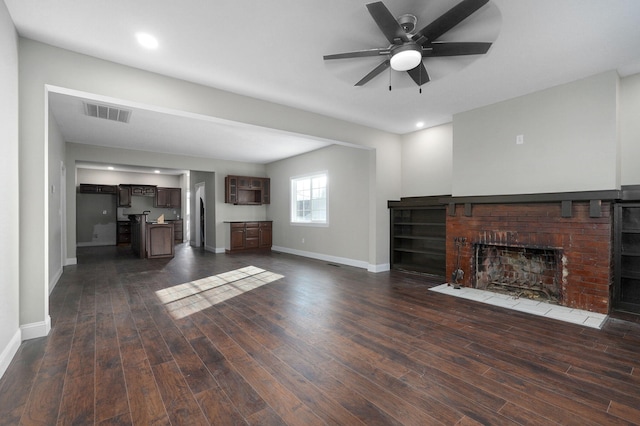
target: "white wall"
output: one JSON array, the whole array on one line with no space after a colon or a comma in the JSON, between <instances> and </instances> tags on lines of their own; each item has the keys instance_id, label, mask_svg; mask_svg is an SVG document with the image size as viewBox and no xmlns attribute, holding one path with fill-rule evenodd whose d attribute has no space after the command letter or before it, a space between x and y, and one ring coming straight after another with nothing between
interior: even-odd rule
<instances>
[{"instance_id":1,"label":"white wall","mask_svg":"<svg viewBox=\"0 0 640 426\"><path fill-rule=\"evenodd\" d=\"M619 187L617 110L619 78L615 70L577 81L456 115L453 121L453 171L452 192L454 196L539 193L556 192L610 190ZM515 144L517 135L524 135L524 145Z\"/></svg>"},{"instance_id":2,"label":"white wall","mask_svg":"<svg viewBox=\"0 0 640 426\"><path fill-rule=\"evenodd\" d=\"M65 144L57 124L51 113L49 114L48 139L48 178L49 182L48 193L48 225L49 245L48 243L49 276L48 293L51 293L61 275L62 275L64 262L61 251L63 240L63 229L62 224L63 206L61 182L61 175L62 173L61 164L64 160Z\"/></svg>"},{"instance_id":3,"label":"white wall","mask_svg":"<svg viewBox=\"0 0 640 426\"><path fill-rule=\"evenodd\" d=\"M157 174L153 173L145 173L118 171L112 171L80 167L77 168L76 183L78 185L82 183L112 185L126 184L155 185L161 187L180 187L181 180L180 175Z\"/></svg>"},{"instance_id":4,"label":"white wall","mask_svg":"<svg viewBox=\"0 0 640 426\"><path fill-rule=\"evenodd\" d=\"M512 185L540 192L560 192L567 189L564 174L577 171L581 183L580 190L617 189L619 185L612 183L618 180L621 185L640 185L640 169L636 162L640 155L640 73L620 79L619 86L615 84L616 76L610 72L534 94L466 113L464 115L488 114L488 123L475 126L469 134L479 130L478 136L486 139L463 140L459 125L456 129L458 143L479 145L470 151L481 150L480 154L468 154L466 149L459 148L455 159L458 172L464 167L472 167L477 179L481 182L484 195L496 195L500 188L487 182L489 171L484 169L498 161L502 163L497 174L502 175L509 171L514 181ZM402 197L439 195L452 193L453 167L453 128L451 123L402 136ZM562 106L586 103L578 108L596 109L582 118L561 110ZM587 121L591 121L595 113L596 119L587 127L603 125L604 135L598 130L593 139L584 128ZM537 173L513 172L514 164L529 163L525 168L536 167ZM563 156L566 161L559 170L550 167L554 156ZM524 134L525 143L521 146L514 146L516 129ZM616 110L619 127L619 147L616 146L614 127ZM588 169L582 160L583 156L598 165L595 170ZM552 179L542 188L534 188L534 183ZM618 95L618 108L612 107L617 89ZM598 117L603 104L608 110L602 111L605 120ZM546 133L553 145L543 139L541 133ZM582 180L585 174L599 181ZM544 114L554 115L548 120L543 119ZM555 136L573 134L574 136L563 138ZM604 97L602 103L597 100L598 95ZM585 85L594 87L583 90ZM486 157L498 156L498 160ZM602 154L603 161L597 161ZM614 150L619 151L616 158Z\"/></svg>"},{"instance_id":5,"label":"white wall","mask_svg":"<svg viewBox=\"0 0 640 426\"><path fill-rule=\"evenodd\" d=\"M451 194L453 159L453 130L452 123L443 125L407 134L402 137L402 197L446 195Z\"/></svg>"},{"instance_id":6,"label":"white wall","mask_svg":"<svg viewBox=\"0 0 640 426\"><path fill-rule=\"evenodd\" d=\"M271 180L271 203L267 208L267 215L273 222L274 231L273 244L276 249L291 253L335 261L360 267L369 268L368 259L369 242L368 238L370 197L369 188L370 150L334 145L305 154L272 163L267 166L267 173ZM290 221L290 179L297 176L324 171L328 173L329 182L328 195L328 226L293 225Z\"/></svg>"},{"instance_id":7,"label":"white wall","mask_svg":"<svg viewBox=\"0 0 640 426\"><path fill-rule=\"evenodd\" d=\"M622 144L621 155L621 179L622 185L636 185L640 184L640 168L638 164L640 157L640 73L621 79L620 97L621 99L620 105L621 109L620 118L620 132Z\"/></svg>"},{"instance_id":8,"label":"white wall","mask_svg":"<svg viewBox=\"0 0 640 426\"><path fill-rule=\"evenodd\" d=\"M19 323L20 291L19 286L19 264L18 249L20 245L19 234L19 209L18 184L19 176L18 85L18 40L16 32L4 2L0 2L0 72L0 139L2 143L2 155L0 155L0 179L3 183L0 187L0 198L5 208L0 209L0 234L2 238L0 244L0 378L4 373L21 342Z\"/></svg>"}]
</instances>

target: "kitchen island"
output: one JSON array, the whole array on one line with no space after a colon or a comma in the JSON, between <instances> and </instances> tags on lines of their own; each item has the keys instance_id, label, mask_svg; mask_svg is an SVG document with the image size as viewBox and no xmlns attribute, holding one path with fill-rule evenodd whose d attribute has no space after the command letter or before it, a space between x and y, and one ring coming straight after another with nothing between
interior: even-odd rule
<instances>
[{"instance_id":1,"label":"kitchen island","mask_svg":"<svg viewBox=\"0 0 640 426\"><path fill-rule=\"evenodd\" d=\"M130 214L129 218L131 222L131 246L134 253L141 258L170 258L174 257L174 225L171 223L159 223L148 220L148 214Z\"/></svg>"}]
</instances>

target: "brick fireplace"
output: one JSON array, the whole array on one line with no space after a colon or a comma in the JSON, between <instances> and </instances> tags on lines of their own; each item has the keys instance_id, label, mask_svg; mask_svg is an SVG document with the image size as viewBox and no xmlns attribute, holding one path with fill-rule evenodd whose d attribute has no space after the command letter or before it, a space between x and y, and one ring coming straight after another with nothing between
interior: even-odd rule
<instances>
[{"instance_id":1,"label":"brick fireplace","mask_svg":"<svg viewBox=\"0 0 640 426\"><path fill-rule=\"evenodd\" d=\"M537 285L536 292L561 305L601 313L608 313L610 308L610 287L613 281L612 264L612 206L610 202L573 201L567 204L559 202L527 202L450 204L446 222L446 277L451 277L457 266L457 247L454 238L465 242L460 248L460 267L464 272L462 286L484 288L493 280L498 270L506 269L508 275L504 280L520 291L531 283ZM506 260L496 260L497 254L506 256ZM495 264L507 265L499 268Z\"/></svg>"}]
</instances>

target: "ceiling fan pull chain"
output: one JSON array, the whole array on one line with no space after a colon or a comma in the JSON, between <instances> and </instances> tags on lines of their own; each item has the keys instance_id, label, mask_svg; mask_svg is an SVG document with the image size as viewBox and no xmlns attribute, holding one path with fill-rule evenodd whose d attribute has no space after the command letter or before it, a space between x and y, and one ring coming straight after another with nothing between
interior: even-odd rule
<instances>
[{"instance_id":1,"label":"ceiling fan pull chain","mask_svg":"<svg viewBox=\"0 0 640 426\"><path fill-rule=\"evenodd\" d=\"M422 94L422 87L421 89L422 82L422 77L421 73L422 67L422 61L421 59L421 64L419 66L419 79L420 83L419 88L419 94Z\"/></svg>"},{"instance_id":2,"label":"ceiling fan pull chain","mask_svg":"<svg viewBox=\"0 0 640 426\"><path fill-rule=\"evenodd\" d=\"M389 91L392 91L391 79L392 69L393 68L389 67Z\"/></svg>"}]
</instances>

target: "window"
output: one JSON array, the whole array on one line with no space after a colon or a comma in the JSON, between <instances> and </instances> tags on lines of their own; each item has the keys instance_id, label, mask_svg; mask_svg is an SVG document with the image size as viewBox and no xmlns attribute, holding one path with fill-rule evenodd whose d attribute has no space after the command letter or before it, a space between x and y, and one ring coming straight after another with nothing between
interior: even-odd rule
<instances>
[{"instance_id":1,"label":"window","mask_svg":"<svg viewBox=\"0 0 640 426\"><path fill-rule=\"evenodd\" d=\"M291 178L291 222L303 224L328 224L328 219L327 208L328 178L326 172L299 177Z\"/></svg>"}]
</instances>

